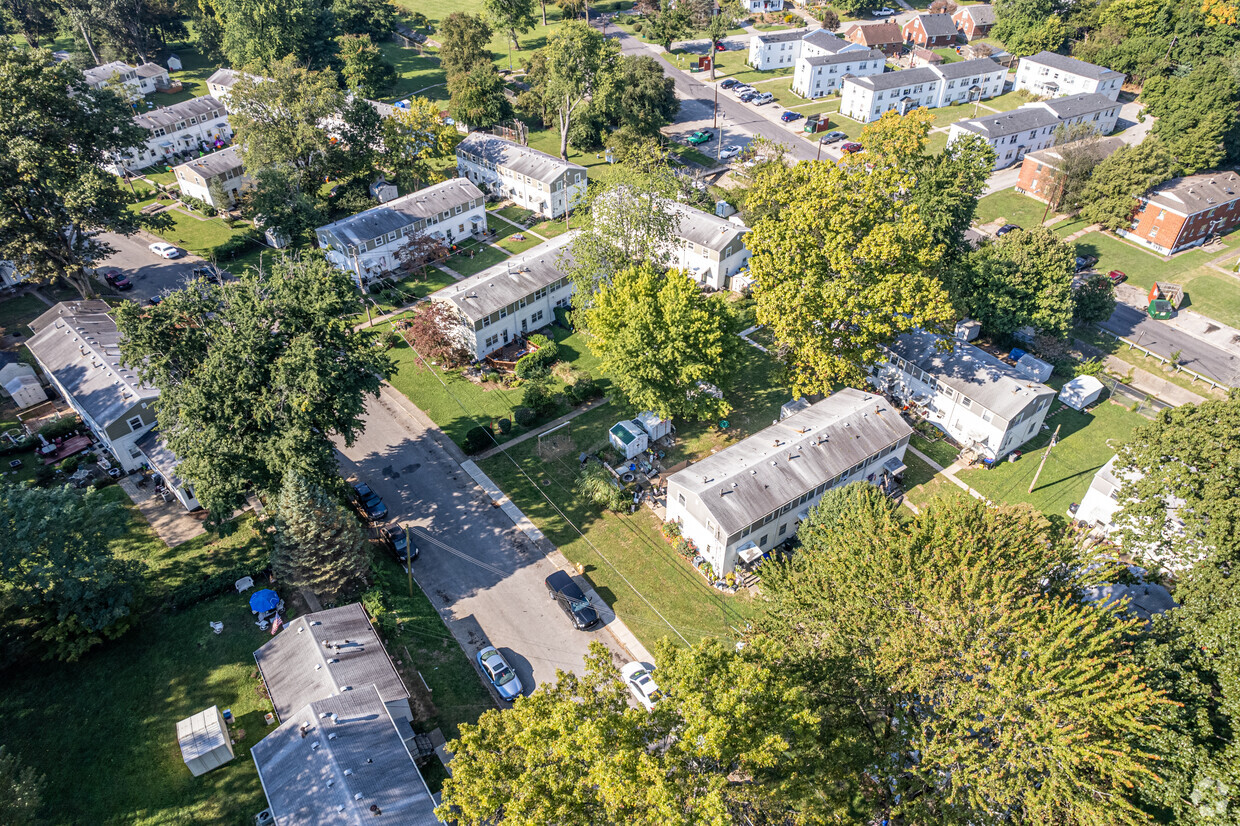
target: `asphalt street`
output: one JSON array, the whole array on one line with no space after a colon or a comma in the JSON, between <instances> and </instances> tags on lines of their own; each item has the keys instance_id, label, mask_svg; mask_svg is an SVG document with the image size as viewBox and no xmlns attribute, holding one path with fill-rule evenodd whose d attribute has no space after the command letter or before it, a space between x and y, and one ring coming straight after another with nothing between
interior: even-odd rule
<instances>
[{"instance_id":1,"label":"asphalt street","mask_svg":"<svg viewBox=\"0 0 1240 826\"><path fill-rule=\"evenodd\" d=\"M1138 345L1164 357L1170 357L1171 353L1179 352L1179 362L1182 366L1229 386L1240 386L1240 357L1234 354L1210 345L1187 333L1158 320L1151 319L1144 310L1122 303L1117 303L1115 311L1110 319L1100 324L1103 329L1128 339Z\"/></svg>"},{"instance_id":2,"label":"asphalt street","mask_svg":"<svg viewBox=\"0 0 1240 826\"><path fill-rule=\"evenodd\" d=\"M543 581L556 567L473 482L449 452L447 437L435 428L415 420L395 401L383 395L367 404L365 431L352 447L337 443L342 474L364 481L383 498L389 509L389 519L409 526L420 552L413 571L415 579L435 605L470 658L485 645L497 646L515 669L527 693L538 683L554 681L556 669L581 672L589 643L598 639L612 651L617 665L630 660L603 625L588 633L575 630L559 606L549 598ZM615 616L607 611L599 613L606 619Z\"/></svg>"},{"instance_id":3,"label":"asphalt street","mask_svg":"<svg viewBox=\"0 0 1240 826\"><path fill-rule=\"evenodd\" d=\"M131 236L124 236L105 232L101 238L117 250L114 254L99 264L98 270L116 268L129 277L134 285L133 289L122 294L126 298L141 302L155 295L179 288L192 274L193 268L208 265L205 261L191 254L171 260L161 258L149 250L147 245L162 240L143 231Z\"/></svg>"}]
</instances>

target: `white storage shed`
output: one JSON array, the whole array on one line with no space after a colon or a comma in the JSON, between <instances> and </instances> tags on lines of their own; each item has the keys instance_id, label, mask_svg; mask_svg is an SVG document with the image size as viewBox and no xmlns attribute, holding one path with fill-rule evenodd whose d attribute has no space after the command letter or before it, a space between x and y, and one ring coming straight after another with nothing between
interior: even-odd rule
<instances>
[{"instance_id":1,"label":"white storage shed","mask_svg":"<svg viewBox=\"0 0 1240 826\"><path fill-rule=\"evenodd\" d=\"M184 761L193 775L197 777L232 760L234 755L228 729L218 706L213 706L177 723L177 737Z\"/></svg>"},{"instance_id":2,"label":"white storage shed","mask_svg":"<svg viewBox=\"0 0 1240 826\"><path fill-rule=\"evenodd\" d=\"M1105 388L1102 382L1094 376L1083 375L1075 378L1065 384L1059 393L1059 400L1068 406L1079 411L1094 403L1099 399Z\"/></svg>"},{"instance_id":3,"label":"white storage shed","mask_svg":"<svg viewBox=\"0 0 1240 826\"><path fill-rule=\"evenodd\" d=\"M1018 372L1036 381L1045 383L1050 378L1053 371L1052 365L1027 353L1020 357L1015 366Z\"/></svg>"},{"instance_id":4,"label":"white storage shed","mask_svg":"<svg viewBox=\"0 0 1240 826\"><path fill-rule=\"evenodd\" d=\"M979 337L981 330L981 326L980 322L966 318L957 323L955 329L955 337L959 340L967 342L973 341Z\"/></svg>"},{"instance_id":5,"label":"white storage shed","mask_svg":"<svg viewBox=\"0 0 1240 826\"><path fill-rule=\"evenodd\" d=\"M650 442L654 442L663 437L670 434L672 430L671 420L662 418L652 411L641 412L634 421L647 433Z\"/></svg>"},{"instance_id":6,"label":"white storage shed","mask_svg":"<svg viewBox=\"0 0 1240 826\"><path fill-rule=\"evenodd\" d=\"M30 373L15 376L7 381L4 385L4 389L12 398L16 406L21 410L46 401L48 397L46 392L32 371Z\"/></svg>"},{"instance_id":7,"label":"white storage shed","mask_svg":"<svg viewBox=\"0 0 1240 826\"><path fill-rule=\"evenodd\" d=\"M627 460L631 459L646 450L648 446L648 436L634 420L626 420L617 423L609 430L609 440L613 447Z\"/></svg>"}]
</instances>

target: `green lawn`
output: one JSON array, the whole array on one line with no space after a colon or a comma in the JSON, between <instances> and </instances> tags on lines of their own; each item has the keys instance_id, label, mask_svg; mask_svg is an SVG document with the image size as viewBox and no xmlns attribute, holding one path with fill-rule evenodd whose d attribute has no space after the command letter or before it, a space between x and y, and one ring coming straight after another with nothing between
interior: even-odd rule
<instances>
[{"instance_id":1,"label":"green lawn","mask_svg":"<svg viewBox=\"0 0 1240 826\"><path fill-rule=\"evenodd\" d=\"M536 440L528 440L480 463L483 470L573 563L581 564L596 590L647 647L665 636L681 642L667 624L674 626L691 643L711 635L732 641L753 609L747 595L728 596L714 590L661 537L657 520L645 507L632 515L603 514L580 500L572 490L578 467L575 458L579 452L606 449L608 428L623 414L613 403L576 417L562 432L572 439L563 456L543 459L538 453ZM650 601L649 606L637 592Z\"/></svg>"},{"instance_id":2,"label":"green lawn","mask_svg":"<svg viewBox=\"0 0 1240 826\"><path fill-rule=\"evenodd\" d=\"M548 239L556 237L568 231L569 225L565 220L561 219L558 220L546 219L529 226L531 230Z\"/></svg>"},{"instance_id":3,"label":"green lawn","mask_svg":"<svg viewBox=\"0 0 1240 826\"><path fill-rule=\"evenodd\" d=\"M467 240L459 245L459 250L442 263L464 276L471 276L508 259L510 257L499 249L471 240Z\"/></svg>"},{"instance_id":4,"label":"green lawn","mask_svg":"<svg viewBox=\"0 0 1240 826\"><path fill-rule=\"evenodd\" d=\"M942 153L946 148L948 140L948 134L945 132L935 132L930 135L927 145L927 153L936 155Z\"/></svg>"},{"instance_id":5,"label":"green lawn","mask_svg":"<svg viewBox=\"0 0 1240 826\"><path fill-rule=\"evenodd\" d=\"M32 295L20 295L0 302L0 335L10 335L17 333L26 336L33 334L27 324L50 308L45 302Z\"/></svg>"},{"instance_id":6,"label":"green lawn","mask_svg":"<svg viewBox=\"0 0 1240 826\"><path fill-rule=\"evenodd\" d=\"M794 70L792 66L768 71L759 71L752 68L747 65L748 50L732 50L725 52L717 53L715 64L717 77L731 77L744 82L767 80L778 77L791 76ZM673 52L674 57L668 57L673 63L687 69L686 55Z\"/></svg>"},{"instance_id":7,"label":"green lawn","mask_svg":"<svg viewBox=\"0 0 1240 826\"><path fill-rule=\"evenodd\" d=\"M701 149L681 144L673 144L669 145L670 154L681 160L694 163L708 169L718 166L720 162L716 160L714 154L706 154L707 151L718 151L718 137L708 144L702 145Z\"/></svg>"},{"instance_id":8,"label":"green lawn","mask_svg":"<svg viewBox=\"0 0 1240 826\"><path fill-rule=\"evenodd\" d=\"M982 101L982 105L1003 112L1010 111L1031 102L1037 98L1022 90L1010 92ZM980 114L988 114L983 110Z\"/></svg>"},{"instance_id":9,"label":"green lawn","mask_svg":"<svg viewBox=\"0 0 1240 826\"><path fill-rule=\"evenodd\" d=\"M838 113L840 101L838 97L832 97L812 102L802 102L788 108L807 116L814 114L832 113L830 114Z\"/></svg>"},{"instance_id":10,"label":"green lawn","mask_svg":"<svg viewBox=\"0 0 1240 826\"><path fill-rule=\"evenodd\" d=\"M947 127L959 121L975 117L975 110L978 115L989 114L984 110L976 107L971 103L958 103L929 110L933 116L932 127Z\"/></svg>"},{"instance_id":11,"label":"green lawn","mask_svg":"<svg viewBox=\"0 0 1240 826\"><path fill-rule=\"evenodd\" d=\"M942 475L935 475L927 481L911 487L906 486L905 496L908 501L920 509L936 502L968 500L969 496L965 491ZM913 466L909 460L918 461L914 455L906 454L905 462L912 471Z\"/></svg>"},{"instance_id":12,"label":"green lawn","mask_svg":"<svg viewBox=\"0 0 1240 826\"><path fill-rule=\"evenodd\" d=\"M944 59L944 63L950 63L959 62L964 59L956 52L955 48L949 47L941 47L931 50L936 54L940 56Z\"/></svg>"},{"instance_id":13,"label":"green lawn","mask_svg":"<svg viewBox=\"0 0 1240 826\"><path fill-rule=\"evenodd\" d=\"M907 491L931 481L938 473L932 467L911 452L906 452L903 460L907 468L904 477L904 486Z\"/></svg>"},{"instance_id":14,"label":"green lawn","mask_svg":"<svg viewBox=\"0 0 1240 826\"><path fill-rule=\"evenodd\" d=\"M224 243L249 225L244 222L238 222L234 227L230 227L220 218L203 218L174 207L163 212L172 221L172 226L165 230L152 230L156 235L177 246L204 257L210 257L214 248ZM130 205L130 209L136 212L155 201L150 200Z\"/></svg>"},{"instance_id":15,"label":"green lawn","mask_svg":"<svg viewBox=\"0 0 1240 826\"><path fill-rule=\"evenodd\" d=\"M415 94L433 100L446 103L449 98L446 87L446 74L433 50L427 48L421 56L416 49L403 47L390 41L380 44L384 57L396 67L398 78L393 87L388 90L387 100L400 100Z\"/></svg>"},{"instance_id":16,"label":"green lawn","mask_svg":"<svg viewBox=\"0 0 1240 826\"><path fill-rule=\"evenodd\" d=\"M911 438L910 445L924 454L941 466L945 468L952 464L958 456L960 450L941 438L932 440L920 435L915 435Z\"/></svg>"},{"instance_id":17,"label":"green lawn","mask_svg":"<svg viewBox=\"0 0 1240 826\"><path fill-rule=\"evenodd\" d=\"M1077 412L1055 401L1045 422L1050 430L1044 430L1020 449L1024 455L1016 462L1002 462L992 470L979 469L959 473L959 478L993 501L1008 503L1026 502L1049 516L1065 517L1069 505L1080 502L1094 475L1115 453L1118 446L1131 436L1133 429L1148 420L1118 404L1106 400L1089 412ZM1055 426L1060 426L1058 444L1052 451L1032 493L1027 492Z\"/></svg>"},{"instance_id":18,"label":"green lawn","mask_svg":"<svg viewBox=\"0 0 1240 826\"><path fill-rule=\"evenodd\" d=\"M528 232L524 232L508 222L488 216L488 229L496 235L490 241L513 254L523 252L543 242L541 239ZM511 236L521 234L525 240L516 240Z\"/></svg>"},{"instance_id":19,"label":"green lawn","mask_svg":"<svg viewBox=\"0 0 1240 826\"><path fill-rule=\"evenodd\" d=\"M786 108L807 102L804 98L790 91L793 78L785 77L769 82L761 83L755 87L760 91L772 94L775 98L774 102Z\"/></svg>"},{"instance_id":20,"label":"green lawn","mask_svg":"<svg viewBox=\"0 0 1240 826\"><path fill-rule=\"evenodd\" d=\"M1041 224L1047 205L1025 195L1017 193L1012 189L1007 189L979 198L975 219L980 223L990 223L1002 220L1006 223L1014 223L1025 229L1030 229ZM1055 213L1048 213L1047 218L1053 217Z\"/></svg>"}]
</instances>

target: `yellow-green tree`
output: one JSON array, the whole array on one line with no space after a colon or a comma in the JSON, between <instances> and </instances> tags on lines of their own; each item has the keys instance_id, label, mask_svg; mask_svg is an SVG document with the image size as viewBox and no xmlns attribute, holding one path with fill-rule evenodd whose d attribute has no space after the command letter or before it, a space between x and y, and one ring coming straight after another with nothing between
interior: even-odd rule
<instances>
[{"instance_id":1,"label":"yellow-green tree","mask_svg":"<svg viewBox=\"0 0 1240 826\"><path fill-rule=\"evenodd\" d=\"M747 209L760 216L747 237L759 321L769 327L777 344L786 347L793 386L798 394L828 393L840 383L862 383L865 367L880 356L879 346L912 329L943 330L955 318L945 290L931 272L936 266L943 251L906 195L913 179L893 166L879 165L869 172L862 164L837 165L830 162L805 162L790 168L774 165L756 180L746 199Z\"/></svg>"}]
</instances>

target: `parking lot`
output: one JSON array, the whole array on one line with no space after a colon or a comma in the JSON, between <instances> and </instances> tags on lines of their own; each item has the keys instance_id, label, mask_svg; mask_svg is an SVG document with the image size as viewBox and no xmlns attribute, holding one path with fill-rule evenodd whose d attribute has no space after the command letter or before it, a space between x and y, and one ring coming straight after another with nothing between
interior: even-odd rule
<instances>
[{"instance_id":1,"label":"parking lot","mask_svg":"<svg viewBox=\"0 0 1240 826\"><path fill-rule=\"evenodd\" d=\"M124 292L123 296L135 301L143 302L152 297L180 287L192 275L195 268L209 265L203 259L188 253L177 259L171 260L161 258L149 250L149 245L162 240L148 233L140 232L132 236L123 236L110 233L103 234L102 239L115 248L116 252L98 265L99 272L113 267L119 270L133 282L133 289Z\"/></svg>"}]
</instances>

